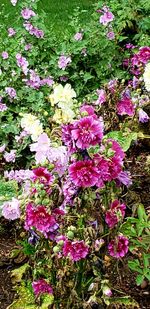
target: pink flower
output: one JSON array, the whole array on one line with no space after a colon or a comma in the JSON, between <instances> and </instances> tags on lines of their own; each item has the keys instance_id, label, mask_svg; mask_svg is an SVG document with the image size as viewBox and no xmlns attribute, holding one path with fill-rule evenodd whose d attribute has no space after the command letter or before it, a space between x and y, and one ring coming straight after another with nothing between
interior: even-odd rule
<instances>
[{"instance_id":1,"label":"pink flower","mask_svg":"<svg viewBox=\"0 0 150 309\"><path fill-rule=\"evenodd\" d=\"M16 33L16 31L12 28L8 28L8 37L11 37L15 35Z\"/></svg>"},{"instance_id":2,"label":"pink flower","mask_svg":"<svg viewBox=\"0 0 150 309\"><path fill-rule=\"evenodd\" d=\"M28 66L29 64L25 57L24 58L21 54L17 53L19 54L16 54L17 63L18 67L22 68L23 73L26 75L27 75L28 71Z\"/></svg>"},{"instance_id":3,"label":"pink flower","mask_svg":"<svg viewBox=\"0 0 150 309\"><path fill-rule=\"evenodd\" d=\"M82 32L78 32L74 35L74 39L77 41L81 41L83 39L83 35Z\"/></svg>"},{"instance_id":4,"label":"pink flower","mask_svg":"<svg viewBox=\"0 0 150 309\"><path fill-rule=\"evenodd\" d=\"M83 104L80 108L80 112L82 113L86 113L89 115L87 116L91 116L96 119L97 119L97 114L96 116L95 111L93 107L89 105L84 104L84 106Z\"/></svg>"},{"instance_id":5,"label":"pink flower","mask_svg":"<svg viewBox=\"0 0 150 309\"><path fill-rule=\"evenodd\" d=\"M107 210L105 218L106 223L108 224L109 228L114 228L114 227L118 222L124 218L125 214L126 205L124 204L119 204L121 203L117 200L116 200L110 205L110 209L108 210Z\"/></svg>"},{"instance_id":6,"label":"pink flower","mask_svg":"<svg viewBox=\"0 0 150 309\"><path fill-rule=\"evenodd\" d=\"M32 17L36 16L35 12L30 9L26 8L22 10L21 13L22 17L26 20L30 19Z\"/></svg>"},{"instance_id":7,"label":"pink flower","mask_svg":"<svg viewBox=\"0 0 150 309\"><path fill-rule=\"evenodd\" d=\"M29 203L26 208L26 212L25 227L26 230L30 230L29 229L34 227L35 228L40 232L47 238L48 238L50 233L54 232L58 229L58 225L54 217L48 213L47 212L45 207L43 206L38 206L34 207L31 203Z\"/></svg>"},{"instance_id":8,"label":"pink flower","mask_svg":"<svg viewBox=\"0 0 150 309\"><path fill-rule=\"evenodd\" d=\"M104 286L102 289L103 294L108 297L111 297L112 296L112 292L110 288L108 286Z\"/></svg>"},{"instance_id":9,"label":"pink flower","mask_svg":"<svg viewBox=\"0 0 150 309\"><path fill-rule=\"evenodd\" d=\"M108 246L108 250L110 255L114 257L119 259L120 258L124 257L127 254L128 250L128 246L129 242L127 238L125 236L121 235L118 236L117 235L113 241L112 239Z\"/></svg>"},{"instance_id":10,"label":"pink flower","mask_svg":"<svg viewBox=\"0 0 150 309\"><path fill-rule=\"evenodd\" d=\"M54 82L52 78L53 77L46 77L48 78L43 78L45 79L41 80L41 86L46 85L50 87L52 86Z\"/></svg>"},{"instance_id":11,"label":"pink flower","mask_svg":"<svg viewBox=\"0 0 150 309\"><path fill-rule=\"evenodd\" d=\"M8 56L8 52L4 51L3 50L2 54L1 54L3 59L8 59L9 55Z\"/></svg>"},{"instance_id":12,"label":"pink flower","mask_svg":"<svg viewBox=\"0 0 150 309\"><path fill-rule=\"evenodd\" d=\"M6 106L7 105L0 102L0 112L3 112L7 110L9 108Z\"/></svg>"},{"instance_id":13,"label":"pink flower","mask_svg":"<svg viewBox=\"0 0 150 309\"><path fill-rule=\"evenodd\" d=\"M59 57L58 63L58 67L63 70L65 70L69 63L71 63L71 57L69 56L65 56L63 55Z\"/></svg>"},{"instance_id":14,"label":"pink flower","mask_svg":"<svg viewBox=\"0 0 150 309\"><path fill-rule=\"evenodd\" d=\"M115 38L115 33L113 31L109 31L107 34L107 38L110 40L114 40Z\"/></svg>"},{"instance_id":15,"label":"pink flower","mask_svg":"<svg viewBox=\"0 0 150 309\"><path fill-rule=\"evenodd\" d=\"M36 168L32 170L33 172L33 180L35 181L39 180L39 182L46 185L50 185L52 184L54 180L54 176L50 173L49 173L47 169L43 167L39 167L37 168Z\"/></svg>"},{"instance_id":16,"label":"pink flower","mask_svg":"<svg viewBox=\"0 0 150 309\"><path fill-rule=\"evenodd\" d=\"M41 80L39 76L34 70L30 70L29 73L30 71L30 76L29 80L26 80L26 85L34 89L39 89L41 85Z\"/></svg>"},{"instance_id":17,"label":"pink flower","mask_svg":"<svg viewBox=\"0 0 150 309\"><path fill-rule=\"evenodd\" d=\"M99 22L105 26L112 21L113 21L114 17L114 15L109 11L108 11L104 13L100 18Z\"/></svg>"},{"instance_id":18,"label":"pink flower","mask_svg":"<svg viewBox=\"0 0 150 309\"><path fill-rule=\"evenodd\" d=\"M142 63L146 64L150 59L150 47L146 46L142 47L140 47L138 54L139 59Z\"/></svg>"},{"instance_id":19,"label":"pink flower","mask_svg":"<svg viewBox=\"0 0 150 309\"><path fill-rule=\"evenodd\" d=\"M97 182L98 176L98 170L93 161L91 160L86 160L84 161L78 161L70 165L69 170L69 174L71 179L76 186L81 187L90 187L94 186Z\"/></svg>"},{"instance_id":20,"label":"pink flower","mask_svg":"<svg viewBox=\"0 0 150 309\"><path fill-rule=\"evenodd\" d=\"M144 123L149 121L149 119L150 119L148 115L144 110L140 108L138 111L139 118L139 122L140 122Z\"/></svg>"},{"instance_id":21,"label":"pink flower","mask_svg":"<svg viewBox=\"0 0 150 309\"><path fill-rule=\"evenodd\" d=\"M26 44L24 48L26 52L27 51L30 50L32 48L32 44L28 43L30 44Z\"/></svg>"},{"instance_id":22,"label":"pink flower","mask_svg":"<svg viewBox=\"0 0 150 309\"><path fill-rule=\"evenodd\" d=\"M112 94L115 92L115 89L117 85L117 81L115 78L114 80L110 80L107 86L109 90L110 90Z\"/></svg>"},{"instance_id":23,"label":"pink flower","mask_svg":"<svg viewBox=\"0 0 150 309\"><path fill-rule=\"evenodd\" d=\"M75 127L74 124L69 124L67 125L63 125L61 126L62 132L62 140L67 147L68 147L68 151L70 154L74 152L76 152L76 147L75 143L72 138L72 131Z\"/></svg>"},{"instance_id":24,"label":"pink flower","mask_svg":"<svg viewBox=\"0 0 150 309\"><path fill-rule=\"evenodd\" d=\"M16 150L11 150L10 153L6 152L4 154L4 158L6 162L15 162L16 156Z\"/></svg>"},{"instance_id":25,"label":"pink flower","mask_svg":"<svg viewBox=\"0 0 150 309\"><path fill-rule=\"evenodd\" d=\"M100 105L106 102L106 94L105 90L101 89L99 90L97 90L98 99L97 100L95 103L98 105Z\"/></svg>"},{"instance_id":26,"label":"pink flower","mask_svg":"<svg viewBox=\"0 0 150 309\"><path fill-rule=\"evenodd\" d=\"M118 181L125 185L125 186L130 187L128 186L132 185L132 181L130 175L130 173L125 171L121 171L117 177L117 181L115 182L119 182Z\"/></svg>"},{"instance_id":27,"label":"pink flower","mask_svg":"<svg viewBox=\"0 0 150 309\"><path fill-rule=\"evenodd\" d=\"M71 134L72 138L75 142L76 146L80 149L84 149L88 148L97 144L102 140L103 136L103 123L102 119L98 120L94 119L92 116L88 116L83 118L82 118L78 121L75 123L75 127L72 131Z\"/></svg>"},{"instance_id":28,"label":"pink flower","mask_svg":"<svg viewBox=\"0 0 150 309\"><path fill-rule=\"evenodd\" d=\"M12 197L12 201L6 202L3 204L2 209L2 214L6 219L10 220L14 220L19 218L20 216L20 203L17 199L13 198Z\"/></svg>"},{"instance_id":29,"label":"pink flower","mask_svg":"<svg viewBox=\"0 0 150 309\"><path fill-rule=\"evenodd\" d=\"M4 143L0 148L0 153L4 152L6 145Z\"/></svg>"},{"instance_id":30,"label":"pink flower","mask_svg":"<svg viewBox=\"0 0 150 309\"><path fill-rule=\"evenodd\" d=\"M7 94L8 94L11 99L16 98L16 90L14 88L10 87L6 87L5 90Z\"/></svg>"},{"instance_id":31,"label":"pink flower","mask_svg":"<svg viewBox=\"0 0 150 309\"><path fill-rule=\"evenodd\" d=\"M53 290L51 286L43 279L40 279L36 281L33 281L32 286L34 292L36 296L39 296L41 294L46 294L44 293L53 294Z\"/></svg>"},{"instance_id":32,"label":"pink flower","mask_svg":"<svg viewBox=\"0 0 150 309\"><path fill-rule=\"evenodd\" d=\"M34 152L34 151L36 152L35 156L36 162L37 164L42 163L46 160L48 153L48 152L50 148L50 140L47 135L46 133L42 133L38 138L38 141L37 142L30 145L30 151Z\"/></svg>"},{"instance_id":33,"label":"pink flower","mask_svg":"<svg viewBox=\"0 0 150 309\"><path fill-rule=\"evenodd\" d=\"M47 159L48 159L50 163L54 164L54 171L57 172L60 177L63 175L67 168L68 164L68 155L67 150L65 146L60 146L58 147L50 147L48 152L47 155Z\"/></svg>"},{"instance_id":34,"label":"pink flower","mask_svg":"<svg viewBox=\"0 0 150 309\"><path fill-rule=\"evenodd\" d=\"M27 31L32 35L33 35L38 38L43 38L44 36L44 32L36 27L33 26L30 22L26 22L25 24L24 22L24 26Z\"/></svg>"},{"instance_id":35,"label":"pink flower","mask_svg":"<svg viewBox=\"0 0 150 309\"><path fill-rule=\"evenodd\" d=\"M87 245L85 245L84 241L76 241L72 242L68 240L67 240L64 242L63 251L64 256L67 256L71 258L71 260L76 261L78 261L85 258L87 255L89 251L89 249Z\"/></svg>"},{"instance_id":36,"label":"pink flower","mask_svg":"<svg viewBox=\"0 0 150 309\"><path fill-rule=\"evenodd\" d=\"M131 99L127 98L128 97L123 97L117 104L117 113L120 115L126 115L133 116L135 112L135 108L133 103L132 103Z\"/></svg>"}]
</instances>

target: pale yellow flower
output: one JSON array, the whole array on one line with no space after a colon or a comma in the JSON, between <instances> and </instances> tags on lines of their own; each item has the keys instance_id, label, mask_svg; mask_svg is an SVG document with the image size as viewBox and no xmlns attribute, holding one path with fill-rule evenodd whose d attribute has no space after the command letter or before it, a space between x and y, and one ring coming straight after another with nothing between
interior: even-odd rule
<instances>
[{"instance_id":1,"label":"pale yellow flower","mask_svg":"<svg viewBox=\"0 0 150 309\"><path fill-rule=\"evenodd\" d=\"M43 133L43 130L42 125L38 119L37 118L37 117L31 114L24 114L22 119L21 120L21 127L29 134L30 134L33 141L37 141L38 138L41 133Z\"/></svg>"},{"instance_id":2,"label":"pale yellow flower","mask_svg":"<svg viewBox=\"0 0 150 309\"><path fill-rule=\"evenodd\" d=\"M143 76L146 90L149 91L150 91L150 63L148 63L145 67L145 71Z\"/></svg>"},{"instance_id":3,"label":"pale yellow flower","mask_svg":"<svg viewBox=\"0 0 150 309\"><path fill-rule=\"evenodd\" d=\"M66 84L64 87L60 84L54 86L54 90L52 94L49 97L50 101L52 106L56 105L54 104L68 103L72 104L73 98L77 97L76 96L76 94L74 90L72 89L70 84Z\"/></svg>"},{"instance_id":4,"label":"pale yellow flower","mask_svg":"<svg viewBox=\"0 0 150 309\"><path fill-rule=\"evenodd\" d=\"M59 124L71 122L75 116L75 115L74 111L68 108L69 109L64 110L58 109L55 110L55 115L54 113L53 119L55 122Z\"/></svg>"}]
</instances>

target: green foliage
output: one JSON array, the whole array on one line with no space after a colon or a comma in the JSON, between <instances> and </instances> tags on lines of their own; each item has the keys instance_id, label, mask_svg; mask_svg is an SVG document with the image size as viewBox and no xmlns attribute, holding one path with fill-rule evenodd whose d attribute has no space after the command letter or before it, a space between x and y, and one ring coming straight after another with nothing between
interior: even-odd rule
<instances>
[{"instance_id":1,"label":"green foliage","mask_svg":"<svg viewBox=\"0 0 150 309\"><path fill-rule=\"evenodd\" d=\"M12 197L16 196L18 191L18 186L16 182L17 181L10 181L6 182L4 179L0 179L0 205L2 205L5 201L9 201Z\"/></svg>"},{"instance_id":2,"label":"green foliage","mask_svg":"<svg viewBox=\"0 0 150 309\"><path fill-rule=\"evenodd\" d=\"M130 148L132 141L138 140L137 139L137 133L135 132L125 132L125 133L121 131L112 131L108 133L105 137L107 138L111 138L117 141L125 152Z\"/></svg>"}]
</instances>

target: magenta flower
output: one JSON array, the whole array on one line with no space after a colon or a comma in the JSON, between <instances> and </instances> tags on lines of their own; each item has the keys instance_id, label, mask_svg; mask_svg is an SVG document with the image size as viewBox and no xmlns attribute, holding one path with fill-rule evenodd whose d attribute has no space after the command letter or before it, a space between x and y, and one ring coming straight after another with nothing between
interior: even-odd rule
<instances>
[{"instance_id":1,"label":"magenta flower","mask_svg":"<svg viewBox=\"0 0 150 309\"><path fill-rule=\"evenodd\" d=\"M63 70L65 70L67 66L71 63L71 57L69 56L65 56L63 55L59 57L58 63L58 67Z\"/></svg>"},{"instance_id":2,"label":"magenta flower","mask_svg":"<svg viewBox=\"0 0 150 309\"><path fill-rule=\"evenodd\" d=\"M36 168L32 170L33 172L33 180L35 181L39 180L39 182L46 185L50 185L52 184L54 180L54 176L49 172L48 171L45 167L40 167Z\"/></svg>"},{"instance_id":3,"label":"magenta flower","mask_svg":"<svg viewBox=\"0 0 150 309\"><path fill-rule=\"evenodd\" d=\"M25 227L26 230L30 230L29 229L34 227L35 228L40 232L47 238L49 237L50 233L51 233L55 232L58 228L58 225L54 217L48 213L47 212L45 207L43 206L34 206L30 203L29 203L26 208L26 212Z\"/></svg>"},{"instance_id":4,"label":"magenta flower","mask_svg":"<svg viewBox=\"0 0 150 309\"><path fill-rule=\"evenodd\" d=\"M120 235L118 237L117 235L113 241L112 239L108 246L108 250L110 255L113 257L118 258L118 259L123 257L127 254L128 250L128 245L129 243L128 238L124 237L126 236Z\"/></svg>"},{"instance_id":5,"label":"magenta flower","mask_svg":"<svg viewBox=\"0 0 150 309\"><path fill-rule=\"evenodd\" d=\"M74 35L74 39L77 41L81 41L83 39L83 35L82 32L78 32Z\"/></svg>"},{"instance_id":6,"label":"magenta flower","mask_svg":"<svg viewBox=\"0 0 150 309\"><path fill-rule=\"evenodd\" d=\"M140 108L138 111L139 118L139 122L140 122L144 123L149 121L150 117L148 115L144 110Z\"/></svg>"},{"instance_id":7,"label":"magenta flower","mask_svg":"<svg viewBox=\"0 0 150 309\"><path fill-rule=\"evenodd\" d=\"M10 87L6 87L5 90L5 91L9 96L11 99L17 98L16 97L16 90L14 88Z\"/></svg>"},{"instance_id":8,"label":"magenta flower","mask_svg":"<svg viewBox=\"0 0 150 309\"><path fill-rule=\"evenodd\" d=\"M69 170L69 174L71 179L76 186L81 187L90 187L94 186L97 182L98 176L98 170L93 161L91 160L86 160L84 161L78 161L70 165Z\"/></svg>"},{"instance_id":9,"label":"magenta flower","mask_svg":"<svg viewBox=\"0 0 150 309\"><path fill-rule=\"evenodd\" d=\"M130 175L130 173L125 171L121 171L117 177L117 183L119 180L119 182L128 187L131 185L132 185L132 181Z\"/></svg>"},{"instance_id":10,"label":"magenta flower","mask_svg":"<svg viewBox=\"0 0 150 309\"><path fill-rule=\"evenodd\" d=\"M76 261L78 261L85 258L87 255L89 251L89 247L83 242L85 241L76 241L72 242L68 240L67 240L64 242L63 251L64 256L67 256L71 258L71 260Z\"/></svg>"},{"instance_id":11,"label":"magenta flower","mask_svg":"<svg viewBox=\"0 0 150 309\"><path fill-rule=\"evenodd\" d=\"M110 40L114 40L115 38L115 33L113 31L109 31L107 34L107 38Z\"/></svg>"},{"instance_id":12,"label":"magenta flower","mask_svg":"<svg viewBox=\"0 0 150 309\"><path fill-rule=\"evenodd\" d=\"M97 114L96 116L95 111L93 107L89 105L84 104L80 107L80 111L81 113L85 113L89 116L91 116L95 119L97 119Z\"/></svg>"},{"instance_id":13,"label":"magenta flower","mask_svg":"<svg viewBox=\"0 0 150 309\"><path fill-rule=\"evenodd\" d=\"M85 149L100 143L103 137L103 122L101 118L101 120L97 120L95 119L91 116L86 116L88 117L81 118L79 121L75 122L75 127L71 132L72 139L75 141L76 146L80 149Z\"/></svg>"},{"instance_id":14,"label":"magenta flower","mask_svg":"<svg viewBox=\"0 0 150 309\"><path fill-rule=\"evenodd\" d=\"M2 209L2 214L6 219L10 220L14 220L19 218L20 216L20 203L17 199L13 198L12 197L12 201L6 202L3 204Z\"/></svg>"},{"instance_id":15,"label":"magenta flower","mask_svg":"<svg viewBox=\"0 0 150 309\"><path fill-rule=\"evenodd\" d=\"M7 105L0 102L0 112L3 112L7 110L8 109Z\"/></svg>"},{"instance_id":16,"label":"magenta flower","mask_svg":"<svg viewBox=\"0 0 150 309\"><path fill-rule=\"evenodd\" d=\"M30 9L26 8L22 10L21 13L22 17L26 20L30 19L32 17L36 16L35 12Z\"/></svg>"},{"instance_id":17,"label":"magenta flower","mask_svg":"<svg viewBox=\"0 0 150 309\"><path fill-rule=\"evenodd\" d=\"M8 53L9 52L3 51L1 55L3 59L8 59L9 56Z\"/></svg>"},{"instance_id":18,"label":"magenta flower","mask_svg":"<svg viewBox=\"0 0 150 309\"><path fill-rule=\"evenodd\" d=\"M12 28L8 28L8 37L11 37L15 35L16 33L16 31Z\"/></svg>"},{"instance_id":19,"label":"magenta flower","mask_svg":"<svg viewBox=\"0 0 150 309\"><path fill-rule=\"evenodd\" d=\"M6 162L15 162L16 156L16 150L11 150L10 153L6 152L4 154L4 158Z\"/></svg>"},{"instance_id":20,"label":"magenta flower","mask_svg":"<svg viewBox=\"0 0 150 309\"><path fill-rule=\"evenodd\" d=\"M120 115L126 115L133 116L135 112L135 108L133 103L132 103L131 99L127 98L128 97L123 97L117 104L117 113Z\"/></svg>"},{"instance_id":21,"label":"magenta flower","mask_svg":"<svg viewBox=\"0 0 150 309\"><path fill-rule=\"evenodd\" d=\"M40 279L36 281L33 281L32 286L34 292L36 296L38 296L42 294L48 293L49 294L53 294L53 290L51 286L43 279Z\"/></svg>"},{"instance_id":22,"label":"magenta flower","mask_svg":"<svg viewBox=\"0 0 150 309\"><path fill-rule=\"evenodd\" d=\"M125 214L126 205L124 204L119 204L121 203L117 200L116 200L110 205L110 209L108 210L107 211L105 216L105 220L109 227L110 228L114 228L114 227L118 222L124 218Z\"/></svg>"},{"instance_id":23,"label":"magenta flower","mask_svg":"<svg viewBox=\"0 0 150 309\"><path fill-rule=\"evenodd\" d=\"M112 21L113 21L114 17L114 15L109 11L105 12L104 13L100 18L99 22L105 26Z\"/></svg>"},{"instance_id":24,"label":"magenta flower","mask_svg":"<svg viewBox=\"0 0 150 309\"><path fill-rule=\"evenodd\" d=\"M97 90L98 99L97 99L95 103L98 105L100 105L106 102L106 94L105 90L101 89L99 90Z\"/></svg>"},{"instance_id":25,"label":"magenta flower","mask_svg":"<svg viewBox=\"0 0 150 309\"><path fill-rule=\"evenodd\" d=\"M66 125L62 125L61 127L62 131L62 140L67 147L68 149L68 151L70 154L76 152L76 147L75 143L72 138L72 130L75 128L74 124L70 124Z\"/></svg>"}]
</instances>

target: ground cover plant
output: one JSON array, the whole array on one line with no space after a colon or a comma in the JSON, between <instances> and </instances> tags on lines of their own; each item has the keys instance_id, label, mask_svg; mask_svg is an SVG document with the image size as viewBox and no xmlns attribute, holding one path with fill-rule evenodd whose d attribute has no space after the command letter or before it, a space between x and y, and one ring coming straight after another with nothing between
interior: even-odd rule
<instances>
[{"instance_id":1,"label":"ground cover plant","mask_svg":"<svg viewBox=\"0 0 150 309\"><path fill-rule=\"evenodd\" d=\"M1 267L12 281L14 290L10 292L10 301L6 303L1 302L1 306L8 309L69 308L147 308L149 295L150 263L149 241L150 237L149 210L149 179L150 167L149 144L149 116L150 68L149 19L150 5L143 1L130 1L126 7L124 1L111 0L108 4L101 1L94 6L92 15L88 23L81 21L84 12L77 9L72 13L67 34L59 38L46 26L46 14L39 10L40 1L20 0L11 0L10 3L16 15L16 21L7 28L1 23L0 65L0 117L1 121L0 142L0 200L2 245L8 244L1 256Z\"/></svg>"}]
</instances>

